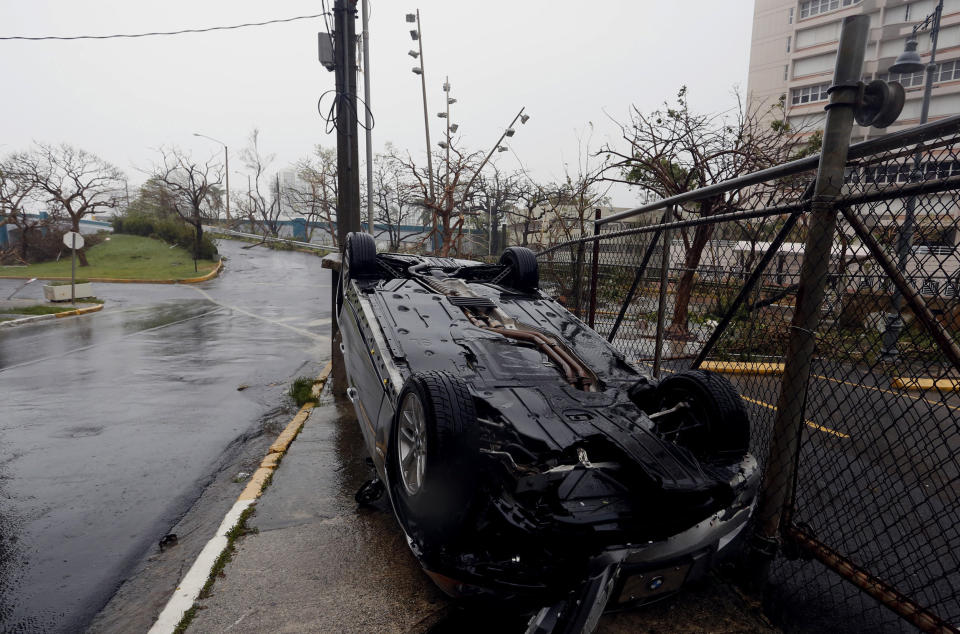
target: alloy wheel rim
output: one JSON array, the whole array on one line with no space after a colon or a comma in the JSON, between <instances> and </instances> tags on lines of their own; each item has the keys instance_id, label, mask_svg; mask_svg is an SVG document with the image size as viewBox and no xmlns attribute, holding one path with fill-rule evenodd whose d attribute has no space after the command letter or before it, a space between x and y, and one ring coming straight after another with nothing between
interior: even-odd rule
<instances>
[{"instance_id":1,"label":"alloy wheel rim","mask_svg":"<svg viewBox=\"0 0 960 634\"><path fill-rule=\"evenodd\" d=\"M398 452L400 476L407 493L411 496L417 495L422 488L425 474L427 445L425 416L422 404L418 396L411 392L405 397L401 410L398 433Z\"/></svg>"}]
</instances>

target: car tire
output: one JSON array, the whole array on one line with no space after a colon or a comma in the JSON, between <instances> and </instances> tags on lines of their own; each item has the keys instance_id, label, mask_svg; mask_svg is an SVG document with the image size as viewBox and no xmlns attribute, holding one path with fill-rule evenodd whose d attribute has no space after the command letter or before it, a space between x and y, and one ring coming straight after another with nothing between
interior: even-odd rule
<instances>
[{"instance_id":1,"label":"car tire","mask_svg":"<svg viewBox=\"0 0 960 634\"><path fill-rule=\"evenodd\" d=\"M687 370L665 377L657 387L657 409L661 411L672 408L681 402L686 402L689 408L678 415L669 415L658 421L658 433L689 449L699 457L728 454L744 454L748 451L750 436L750 422L740 394L725 377L705 370Z\"/></svg>"},{"instance_id":2,"label":"car tire","mask_svg":"<svg viewBox=\"0 0 960 634\"><path fill-rule=\"evenodd\" d=\"M470 515L476 493L479 439L475 406L466 384L461 378L442 372L423 372L412 375L405 383L400 396L394 422L388 460L391 493L398 515L408 534L427 546L454 541ZM422 461L417 468L411 469L411 461L416 464L421 455L410 453L422 449ZM418 424L422 426L421 433L411 431ZM418 404L420 422L410 420L417 417Z\"/></svg>"},{"instance_id":3,"label":"car tire","mask_svg":"<svg viewBox=\"0 0 960 634\"><path fill-rule=\"evenodd\" d=\"M501 257L499 263L510 267L510 273L506 279L507 285L520 291L531 291L539 288L539 277L537 260L533 251L528 248L519 246L514 246L506 248Z\"/></svg>"},{"instance_id":4,"label":"car tire","mask_svg":"<svg viewBox=\"0 0 960 634\"><path fill-rule=\"evenodd\" d=\"M372 236L366 233L352 232L347 235L345 252L346 268L349 278L356 279L378 275L376 255L376 243Z\"/></svg>"}]
</instances>

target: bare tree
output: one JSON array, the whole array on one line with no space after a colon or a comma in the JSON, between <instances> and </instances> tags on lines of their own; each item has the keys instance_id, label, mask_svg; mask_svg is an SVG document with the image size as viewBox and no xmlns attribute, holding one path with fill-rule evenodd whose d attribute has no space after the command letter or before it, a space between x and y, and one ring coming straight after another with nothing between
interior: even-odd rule
<instances>
[{"instance_id":1,"label":"bare tree","mask_svg":"<svg viewBox=\"0 0 960 634\"><path fill-rule=\"evenodd\" d=\"M538 238L536 245L531 242L531 237L540 234L543 219L546 215L551 198L550 189L546 186L537 183L528 177L518 183L515 203L511 209L507 211L508 224L512 226L514 231L514 240L522 246L540 246Z\"/></svg>"},{"instance_id":2,"label":"bare tree","mask_svg":"<svg viewBox=\"0 0 960 634\"><path fill-rule=\"evenodd\" d=\"M317 224L323 224L332 241L333 246L337 246L336 218L336 209L338 192L337 185L337 162L335 150L316 145L312 155L297 161L295 168L298 178L296 182L285 190L285 197L293 209L305 216L307 222L308 240L312 238L312 227Z\"/></svg>"},{"instance_id":3,"label":"bare tree","mask_svg":"<svg viewBox=\"0 0 960 634\"><path fill-rule=\"evenodd\" d=\"M376 223L385 227L375 234L381 237L385 231L389 242L389 250L398 251L405 240L422 232L418 229L404 230L404 226L411 225L418 212L423 210L417 203L416 185L404 179L403 167L392 154L393 148L387 145L387 154L379 154L375 157L373 174L374 178L373 188Z\"/></svg>"},{"instance_id":4,"label":"bare tree","mask_svg":"<svg viewBox=\"0 0 960 634\"><path fill-rule=\"evenodd\" d=\"M605 175L606 180L636 185L643 191L661 198L666 198L777 164L790 158L797 149L801 131L792 129L773 113L774 123L770 123L770 112L748 111L738 97L738 105L733 111L719 114L698 114L691 111L687 101L687 91L684 86L678 93L675 103L646 114L633 106L626 122L617 122L625 147L605 146L600 153L612 158ZM692 233L686 228L679 230L684 249L683 271L678 282L670 329L671 335L682 336L688 332L688 310L695 274L705 247L713 235L715 224L705 223L696 226ZM793 191L794 184L785 183L783 188L755 186L721 194L682 206L677 212L684 217L706 217L774 202Z\"/></svg>"},{"instance_id":5,"label":"bare tree","mask_svg":"<svg viewBox=\"0 0 960 634\"><path fill-rule=\"evenodd\" d=\"M27 176L16 171L12 161L6 160L0 164L0 226L7 225L17 227L19 234L19 242L18 247L20 260L26 264L30 246L33 236L41 233L43 229L51 225L51 217L31 216L27 214L27 206L35 192L35 182Z\"/></svg>"},{"instance_id":6,"label":"bare tree","mask_svg":"<svg viewBox=\"0 0 960 634\"><path fill-rule=\"evenodd\" d=\"M93 154L66 144L54 145L38 144L31 151L15 154L11 160L10 169L20 174L31 183L38 193L42 193L48 204L55 212L62 211L70 220L72 230L78 232L81 219L102 209L111 209L117 207L124 191L125 177L119 169ZM85 250L79 250L78 255L81 266L88 266Z\"/></svg>"},{"instance_id":7,"label":"bare tree","mask_svg":"<svg viewBox=\"0 0 960 634\"><path fill-rule=\"evenodd\" d=\"M466 211L475 219L474 226L489 235L488 253L497 254L506 246L501 244L499 227L520 199L522 176L521 172L505 172L492 162L477 176L473 189L468 200L470 204Z\"/></svg>"},{"instance_id":8,"label":"bare tree","mask_svg":"<svg viewBox=\"0 0 960 634\"><path fill-rule=\"evenodd\" d=\"M244 164L253 174L252 185L246 199L241 198L239 205L242 213L248 217L253 228L256 224L260 224L265 234L277 237L280 230L281 198L267 175L268 168L275 158L273 154L266 155L262 154L259 144L259 130L255 128L251 133L248 140L248 145L240 151L240 157ZM272 192L271 200L266 196L266 192Z\"/></svg>"},{"instance_id":9,"label":"bare tree","mask_svg":"<svg viewBox=\"0 0 960 634\"><path fill-rule=\"evenodd\" d=\"M151 177L163 186L173 197L173 206L178 216L193 227L195 232L194 251L195 270L196 270L203 238L203 222L208 218L216 215L209 212L211 208L217 208L220 195L219 186L223 179L223 166L213 158L201 163L193 160L190 155L176 148L160 148L161 162L153 169Z\"/></svg>"},{"instance_id":10,"label":"bare tree","mask_svg":"<svg viewBox=\"0 0 960 634\"><path fill-rule=\"evenodd\" d=\"M409 154L402 156L395 152L390 155L402 168L414 189L418 201L421 201L424 220L431 223L435 220L436 224L424 241L435 237L440 241L439 255L445 256L461 251L467 213L465 212L472 189L473 182L482 161L480 152L470 152L462 151L451 144L450 151L451 158L448 170L445 158L435 161L436 169L434 177L439 186L440 192L438 197L432 199L429 194L429 176L426 169L418 167Z\"/></svg>"}]
</instances>

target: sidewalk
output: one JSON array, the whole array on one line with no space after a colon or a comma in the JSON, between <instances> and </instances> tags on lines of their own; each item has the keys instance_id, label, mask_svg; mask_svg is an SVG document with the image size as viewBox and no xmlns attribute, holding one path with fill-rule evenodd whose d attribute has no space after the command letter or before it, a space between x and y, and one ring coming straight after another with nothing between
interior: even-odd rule
<instances>
[{"instance_id":1,"label":"sidewalk","mask_svg":"<svg viewBox=\"0 0 960 634\"><path fill-rule=\"evenodd\" d=\"M328 386L320 405L314 409L265 490L248 525L256 531L238 540L236 552L196 614L187 632L424 632L523 631L523 623L513 619L504 624L502 615L461 613L431 582L414 559L385 501L376 509L358 509L352 495L370 473L363 459L362 439L350 404L332 402ZM775 632L735 591L719 582L712 581L648 608L605 616L597 632Z\"/></svg>"}]
</instances>

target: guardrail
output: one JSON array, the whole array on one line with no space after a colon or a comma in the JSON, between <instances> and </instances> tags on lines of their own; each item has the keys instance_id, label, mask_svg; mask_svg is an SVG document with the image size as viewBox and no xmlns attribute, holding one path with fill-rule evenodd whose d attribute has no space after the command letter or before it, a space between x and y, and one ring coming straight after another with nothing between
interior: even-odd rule
<instances>
[{"instance_id":1,"label":"guardrail","mask_svg":"<svg viewBox=\"0 0 960 634\"><path fill-rule=\"evenodd\" d=\"M327 252L339 252L339 248L331 245L324 245L281 238L241 232L214 226L204 226L204 232L221 234L234 237L257 240L259 241L288 244L293 246Z\"/></svg>"}]
</instances>

